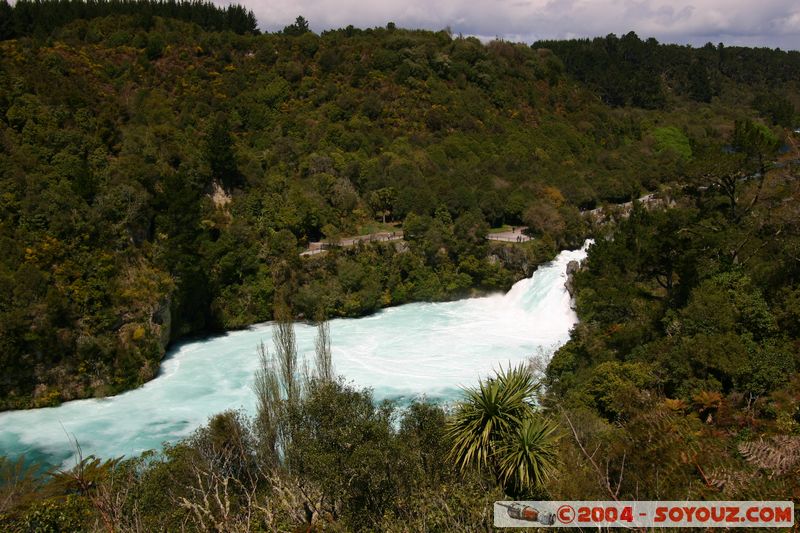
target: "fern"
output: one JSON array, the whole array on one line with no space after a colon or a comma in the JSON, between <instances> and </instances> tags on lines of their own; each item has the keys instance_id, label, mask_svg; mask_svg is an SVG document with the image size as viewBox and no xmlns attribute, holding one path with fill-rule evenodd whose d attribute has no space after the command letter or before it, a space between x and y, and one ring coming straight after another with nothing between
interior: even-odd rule
<instances>
[{"instance_id":1,"label":"fern","mask_svg":"<svg viewBox=\"0 0 800 533\"><path fill-rule=\"evenodd\" d=\"M757 467L771 471L770 477L785 474L800 466L800 437L794 436L775 436L768 440L762 439L740 444L738 449L747 462Z\"/></svg>"},{"instance_id":2,"label":"fern","mask_svg":"<svg viewBox=\"0 0 800 533\"><path fill-rule=\"evenodd\" d=\"M757 474L728 467L720 467L715 469L706 477L709 484L717 489L725 495L728 496L739 494L740 490L750 485L753 481Z\"/></svg>"}]
</instances>

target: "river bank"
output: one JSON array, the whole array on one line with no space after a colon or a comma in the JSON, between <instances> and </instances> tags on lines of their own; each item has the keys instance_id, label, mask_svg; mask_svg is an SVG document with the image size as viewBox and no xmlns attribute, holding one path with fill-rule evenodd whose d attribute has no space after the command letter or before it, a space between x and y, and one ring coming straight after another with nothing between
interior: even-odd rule
<instances>
[{"instance_id":1,"label":"river bank","mask_svg":"<svg viewBox=\"0 0 800 533\"><path fill-rule=\"evenodd\" d=\"M524 362L534 353L554 350L569 338L569 332L577 320L565 287L567 263L585 257L585 250L562 251L554 261L543 266L531 277L519 281L507 293L450 302L416 303L390 308L373 315L356 319L337 319L330 321L335 372L357 385L372 388L376 400L389 399L405 403L418 396L440 401L455 399L460 393L460 386L468 385L500 366ZM187 436L213 414L231 408L253 413L252 377L258 363L256 345L262 342L271 347L273 326L268 323L210 338L176 345L163 362L159 376L138 389L105 399L90 399L68 402L58 407L0 413L0 454L15 456L23 454L59 465L75 453L69 439L76 438L85 456L91 453L104 457L137 454ZM315 327L299 323L296 327L298 353L302 356L313 353Z\"/></svg>"}]
</instances>

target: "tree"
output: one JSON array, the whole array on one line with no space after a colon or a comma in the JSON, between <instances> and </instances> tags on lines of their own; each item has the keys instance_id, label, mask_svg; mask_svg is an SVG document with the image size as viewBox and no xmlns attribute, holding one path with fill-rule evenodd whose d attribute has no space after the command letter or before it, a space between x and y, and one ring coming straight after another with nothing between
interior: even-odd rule
<instances>
[{"instance_id":1,"label":"tree","mask_svg":"<svg viewBox=\"0 0 800 533\"><path fill-rule=\"evenodd\" d=\"M500 443L497 450L499 475L506 483L506 491L510 494L516 496L524 495L534 488L542 486L552 472L557 461L557 448L556 443L558 426L553 422L541 416L523 419L520 429Z\"/></svg>"},{"instance_id":2,"label":"tree","mask_svg":"<svg viewBox=\"0 0 800 533\"><path fill-rule=\"evenodd\" d=\"M387 215L391 215L394 210L397 197L397 191L392 187L386 187L371 192L368 196L368 202L372 210L378 215L382 217L382 222L385 223Z\"/></svg>"},{"instance_id":3,"label":"tree","mask_svg":"<svg viewBox=\"0 0 800 533\"><path fill-rule=\"evenodd\" d=\"M486 243L486 238L489 228L484 219L480 210L474 209L463 214L456 219L454 225L453 232L456 239L458 255L464 255L471 252L474 255L481 255L482 248Z\"/></svg>"},{"instance_id":4,"label":"tree","mask_svg":"<svg viewBox=\"0 0 800 533\"><path fill-rule=\"evenodd\" d=\"M780 145L779 139L764 125L745 120L735 122L735 127L732 135L730 148L711 147L710 152L695 166L695 174L724 195L728 203L728 214L731 221L736 221L752 210L760 198L767 172ZM740 208L739 192L742 185L747 181L753 178L757 180L757 186L751 200L744 208Z\"/></svg>"},{"instance_id":5,"label":"tree","mask_svg":"<svg viewBox=\"0 0 800 533\"><path fill-rule=\"evenodd\" d=\"M321 380L326 381L332 381L334 378L334 373L332 359L330 328L329 322L324 318L318 321L317 328L317 336L315 342L315 353L316 377Z\"/></svg>"},{"instance_id":6,"label":"tree","mask_svg":"<svg viewBox=\"0 0 800 533\"><path fill-rule=\"evenodd\" d=\"M447 434L453 444L449 456L462 471L468 467L489 468L500 485L511 495L518 495L543 484L555 469L555 427L537 411L533 400L539 386L528 369L522 366L507 369L500 370L497 375L480 382L478 387L465 390L467 399L460 404L448 426Z\"/></svg>"},{"instance_id":7,"label":"tree","mask_svg":"<svg viewBox=\"0 0 800 533\"><path fill-rule=\"evenodd\" d=\"M753 107L757 109L763 116L769 118L773 125L779 125L783 127L790 128L795 127L794 121L796 112L792 101L784 95L774 94L761 94L756 97L753 102Z\"/></svg>"},{"instance_id":8,"label":"tree","mask_svg":"<svg viewBox=\"0 0 800 533\"><path fill-rule=\"evenodd\" d=\"M213 178L218 180L228 189L242 184L242 178L239 172L233 148L234 142L230 132L230 126L226 115L220 114L215 119L207 142L206 151L207 159L210 166Z\"/></svg>"},{"instance_id":9,"label":"tree","mask_svg":"<svg viewBox=\"0 0 800 533\"><path fill-rule=\"evenodd\" d=\"M284 27L282 34L286 35L293 36L299 36L304 34L310 32L309 25L308 21L302 16L298 16L293 24Z\"/></svg>"},{"instance_id":10,"label":"tree","mask_svg":"<svg viewBox=\"0 0 800 533\"><path fill-rule=\"evenodd\" d=\"M376 405L369 390L358 391L339 381L311 380L305 397L289 412L292 439L286 450L286 464L293 474L305 479L309 486L318 486L320 493L313 512L334 517L343 515L364 528L371 516L382 516L396 496L404 474L401 467L403 461L391 422L392 409L388 406Z\"/></svg>"},{"instance_id":11,"label":"tree","mask_svg":"<svg viewBox=\"0 0 800 533\"><path fill-rule=\"evenodd\" d=\"M658 152L669 151L677 155L684 160L689 160L692 156L692 150L689 140L681 130L673 126L656 128L653 132L653 136L656 142L656 148Z\"/></svg>"},{"instance_id":12,"label":"tree","mask_svg":"<svg viewBox=\"0 0 800 533\"><path fill-rule=\"evenodd\" d=\"M710 102L713 94L708 70L704 64L696 60L689 68L688 72L689 94L692 99L699 102Z\"/></svg>"},{"instance_id":13,"label":"tree","mask_svg":"<svg viewBox=\"0 0 800 533\"><path fill-rule=\"evenodd\" d=\"M747 170L759 173L763 177L771 162L780 147L780 140L770 129L762 124L748 120L736 121L732 139L732 145L735 150L745 156L749 166Z\"/></svg>"},{"instance_id":14,"label":"tree","mask_svg":"<svg viewBox=\"0 0 800 533\"><path fill-rule=\"evenodd\" d=\"M537 200L524 211L522 218L523 221L534 234L541 235L549 235L557 240L566 227L563 219L557 208L550 202L543 200Z\"/></svg>"},{"instance_id":15,"label":"tree","mask_svg":"<svg viewBox=\"0 0 800 533\"><path fill-rule=\"evenodd\" d=\"M10 39L13 35L13 10L7 0L0 0L0 40Z\"/></svg>"}]
</instances>

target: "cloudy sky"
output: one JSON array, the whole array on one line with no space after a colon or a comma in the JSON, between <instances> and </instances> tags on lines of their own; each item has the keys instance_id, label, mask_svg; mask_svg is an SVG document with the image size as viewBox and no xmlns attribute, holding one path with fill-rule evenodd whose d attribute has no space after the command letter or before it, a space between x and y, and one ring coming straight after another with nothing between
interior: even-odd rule
<instances>
[{"instance_id":1,"label":"cloudy sky","mask_svg":"<svg viewBox=\"0 0 800 533\"><path fill-rule=\"evenodd\" d=\"M484 38L502 37L506 39L530 42L537 39L604 35L611 33L623 34L633 29L642 37L653 36L663 42L701 45L706 42L800 49L800 0L373 0L238 0L253 10L264 30L272 31L280 29L301 14L309 20L314 31L344 27L350 24L364 28L384 25L393 20L398 26L438 30L449 26L455 34L474 35Z\"/></svg>"}]
</instances>

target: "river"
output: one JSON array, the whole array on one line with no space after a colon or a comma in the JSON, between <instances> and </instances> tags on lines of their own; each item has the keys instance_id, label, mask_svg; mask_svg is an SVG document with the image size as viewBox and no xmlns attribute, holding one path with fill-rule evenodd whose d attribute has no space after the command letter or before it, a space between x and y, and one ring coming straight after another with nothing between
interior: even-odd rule
<instances>
[{"instance_id":1,"label":"river","mask_svg":"<svg viewBox=\"0 0 800 533\"><path fill-rule=\"evenodd\" d=\"M330 321L334 371L357 386L373 388L375 399L394 398L402 402L422 396L438 402L457 399L462 386L469 386L499 367L526 361L538 352L550 353L565 342L577 320L565 287L567 263L585 258L585 249L561 252L554 261L540 267L532 276L515 284L508 293L441 303L415 303L386 309L373 315L356 319L337 319ZM75 457L71 438L78 441L84 456L92 454L105 458L134 455L186 437L213 414L229 409L254 410L253 377L258 365L256 346L262 341L271 348L272 325L268 323L214 337L181 343L173 347L163 361L159 376L139 388L110 398L70 401L57 407L15 411L0 413L0 455L19 456L53 465L68 464ZM315 329L312 325L298 324L295 328L299 355L313 357Z\"/></svg>"}]
</instances>

